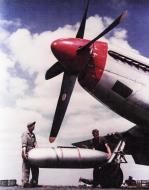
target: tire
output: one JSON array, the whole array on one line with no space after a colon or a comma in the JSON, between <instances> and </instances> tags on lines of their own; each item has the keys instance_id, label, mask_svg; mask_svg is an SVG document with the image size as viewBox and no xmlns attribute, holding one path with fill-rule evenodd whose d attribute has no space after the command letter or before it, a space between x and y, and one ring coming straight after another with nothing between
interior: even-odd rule
<instances>
[{"instance_id":1,"label":"tire","mask_svg":"<svg viewBox=\"0 0 149 190\"><path fill-rule=\"evenodd\" d=\"M106 164L99 169L94 169L93 175L95 178L94 180L96 185L100 184L102 188L118 188L122 185L123 181L123 173L121 169L119 164L113 163L109 163L107 164Z\"/></svg>"}]
</instances>

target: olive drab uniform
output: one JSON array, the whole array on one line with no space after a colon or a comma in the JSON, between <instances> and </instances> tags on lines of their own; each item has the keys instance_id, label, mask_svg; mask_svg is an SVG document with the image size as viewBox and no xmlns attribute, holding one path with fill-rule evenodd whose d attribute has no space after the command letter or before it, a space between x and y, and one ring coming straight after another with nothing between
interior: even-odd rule
<instances>
[{"instance_id":1,"label":"olive drab uniform","mask_svg":"<svg viewBox=\"0 0 149 190\"><path fill-rule=\"evenodd\" d=\"M107 144L107 143L104 137L99 137L97 138L93 138L92 141L92 148L94 148L95 150L104 151L102 152L107 152L107 148L106 148L105 144Z\"/></svg>"},{"instance_id":2,"label":"olive drab uniform","mask_svg":"<svg viewBox=\"0 0 149 190\"><path fill-rule=\"evenodd\" d=\"M29 161L22 156L23 161L22 166L22 183L24 184L29 183L29 179L30 171L31 169L32 177L32 178L30 182L31 184L36 185L38 184L39 168L30 164ZM26 153L28 153L31 149L35 148L37 141L36 143L36 138L34 133L29 133L31 132L27 131L23 133L21 137L22 141L22 148L26 147Z\"/></svg>"}]
</instances>

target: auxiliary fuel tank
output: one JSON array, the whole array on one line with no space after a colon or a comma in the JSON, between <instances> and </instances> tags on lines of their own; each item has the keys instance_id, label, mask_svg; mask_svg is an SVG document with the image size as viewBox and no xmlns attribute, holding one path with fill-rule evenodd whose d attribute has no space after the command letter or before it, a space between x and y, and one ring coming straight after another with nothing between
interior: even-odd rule
<instances>
[{"instance_id":1,"label":"auxiliary fuel tank","mask_svg":"<svg viewBox=\"0 0 149 190\"><path fill-rule=\"evenodd\" d=\"M94 168L95 164L96 165L100 166L107 161L107 158L106 153L99 151L91 149L81 148L76 148L70 147L72 148L38 148L32 149L29 153L28 157L30 162L34 165L38 166L40 168Z\"/></svg>"}]
</instances>

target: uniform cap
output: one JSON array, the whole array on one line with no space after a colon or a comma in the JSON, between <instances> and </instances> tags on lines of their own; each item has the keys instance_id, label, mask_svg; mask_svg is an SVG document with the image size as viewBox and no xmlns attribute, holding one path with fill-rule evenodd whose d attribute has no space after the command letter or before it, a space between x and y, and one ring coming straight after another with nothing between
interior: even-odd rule
<instances>
[{"instance_id":1,"label":"uniform cap","mask_svg":"<svg viewBox=\"0 0 149 190\"><path fill-rule=\"evenodd\" d=\"M28 129L29 128L33 126L34 124L35 126L36 121L32 122L27 124Z\"/></svg>"}]
</instances>

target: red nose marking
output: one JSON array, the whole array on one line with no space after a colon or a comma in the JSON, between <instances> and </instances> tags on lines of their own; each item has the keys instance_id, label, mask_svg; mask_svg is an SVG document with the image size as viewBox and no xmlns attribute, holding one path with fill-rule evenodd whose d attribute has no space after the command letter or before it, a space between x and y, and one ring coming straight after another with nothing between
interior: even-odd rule
<instances>
[{"instance_id":1,"label":"red nose marking","mask_svg":"<svg viewBox=\"0 0 149 190\"><path fill-rule=\"evenodd\" d=\"M61 51L61 41L59 40L57 40L53 42L52 41L51 48L54 55L60 53Z\"/></svg>"},{"instance_id":2,"label":"red nose marking","mask_svg":"<svg viewBox=\"0 0 149 190\"><path fill-rule=\"evenodd\" d=\"M72 60L70 59L74 58L74 54L76 50L74 47L74 44L70 41L66 39L59 39L55 41L51 44L51 48L53 53L57 59L61 62L67 62L67 60Z\"/></svg>"},{"instance_id":3,"label":"red nose marking","mask_svg":"<svg viewBox=\"0 0 149 190\"><path fill-rule=\"evenodd\" d=\"M51 44L51 48L53 53L60 63L68 70L72 72L77 72L81 69L83 64L84 64L85 60L83 56L80 56L80 58L77 54L77 51L79 47L84 45L86 42L86 40L82 40L73 38L65 39L59 39L55 41Z\"/></svg>"}]
</instances>

